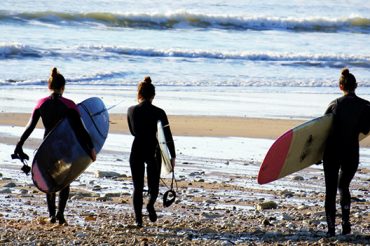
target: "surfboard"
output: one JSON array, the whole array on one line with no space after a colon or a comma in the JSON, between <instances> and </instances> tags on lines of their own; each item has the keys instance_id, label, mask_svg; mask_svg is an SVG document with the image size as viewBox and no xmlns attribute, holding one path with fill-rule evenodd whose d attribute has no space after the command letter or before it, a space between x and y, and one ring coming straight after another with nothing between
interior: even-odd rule
<instances>
[{"instance_id":1,"label":"surfboard","mask_svg":"<svg viewBox=\"0 0 370 246\"><path fill-rule=\"evenodd\" d=\"M159 121L157 123L157 137L161 153L162 161L161 172L161 176L163 176L173 172L173 168L171 162L171 156L167 145L167 141L166 141L162 123L163 122Z\"/></svg>"},{"instance_id":2,"label":"surfboard","mask_svg":"<svg viewBox=\"0 0 370 246\"><path fill-rule=\"evenodd\" d=\"M329 114L324 116L311 120L289 130L279 137L272 145L268 151L260 167L257 180L259 184L265 184L274 181L303 169L322 160L323 155L325 148L325 144L331 128L333 120L333 114Z\"/></svg>"},{"instance_id":3,"label":"surfboard","mask_svg":"<svg viewBox=\"0 0 370 246\"><path fill-rule=\"evenodd\" d=\"M59 122L56 126L45 138L38 149L34 157L32 165L32 179L37 188L45 193L56 192L60 190L69 184L79 176L92 162L89 152L79 140L78 135L73 129L69 119L65 118ZM91 138L97 153L101 150L107 137L109 129L109 114L102 100L96 97L92 97L85 100L78 105L82 120Z\"/></svg>"}]
</instances>

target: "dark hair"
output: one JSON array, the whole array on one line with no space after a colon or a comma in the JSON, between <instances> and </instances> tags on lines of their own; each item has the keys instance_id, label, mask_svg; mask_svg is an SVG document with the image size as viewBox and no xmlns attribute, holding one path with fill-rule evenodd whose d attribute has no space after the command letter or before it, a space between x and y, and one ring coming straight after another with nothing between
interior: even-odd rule
<instances>
[{"instance_id":1,"label":"dark hair","mask_svg":"<svg viewBox=\"0 0 370 246\"><path fill-rule=\"evenodd\" d=\"M341 72L341 76L339 80L339 84L342 85L344 91L353 91L357 88L357 84L355 76L351 73L350 73L348 68L343 68Z\"/></svg>"},{"instance_id":2,"label":"dark hair","mask_svg":"<svg viewBox=\"0 0 370 246\"><path fill-rule=\"evenodd\" d=\"M65 79L62 74L61 74L58 72L56 67L55 66L52 70L51 74L48 81L48 88L51 90L58 90L62 89L65 85Z\"/></svg>"},{"instance_id":3,"label":"dark hair","mask_svg":"<svg viewBox=\"0 0 370 246\"><path fill-rule=\"evenodd\" d=\"M138 100L148 100L152 99L155 95L155 88L150 77L148 76L144 78L144 81L141 81L138 85L138 92L137 96Z\"/></svg>"}]
</instances>

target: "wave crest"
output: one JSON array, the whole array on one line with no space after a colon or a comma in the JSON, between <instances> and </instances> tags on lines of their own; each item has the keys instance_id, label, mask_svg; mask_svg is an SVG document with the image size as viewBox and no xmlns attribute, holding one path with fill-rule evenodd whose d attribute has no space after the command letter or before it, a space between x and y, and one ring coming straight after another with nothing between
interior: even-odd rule
<instances>
[{"instance_id":1,"label":"wave crest","mask_svg":"<svg viewBox=\"0 0 370 246\"><path fill-rule=\"evenodd\" d=\"M234 30L246 30L250 29L255 30L276 30L323 32L352 31L370 32L370 19L362 17L332 18L322 17L308 17L304 18L282 17L251 17L241 16L200 14L181 11L166 13L125 13L121 14L101 12L75 13L45 11L43 12L34 12L12 13L4 12L0 13L0 21L14 21L29 22L36 21L58 25L78 25L82 24L89 25L104 25L110 27L133 28L164 29L191 28L197 28L201 29L208 28Z\"/></svg>"},{"instance_id":2,"label":"wave crest","mask_svg":"<svg viewBox=\"0 0 370 246\"><path fill-rule=\"evenodd\" d=\"M15 44L0 44L0 59L12 59L45 58L50 57L74 59L123 59L128 56L145 57L192 59L203 59L234 60L256 62L276 62L282 65L305 66L320 66L339 67L351 65L357 67L370 67L370 55L364 55L327 54L293 53L261 52L254 52L244 51L240 52L209 50L166 49L142 48L136 48L113 46L80 46L54 49L52 48L48 50L15 43Z\"/></svg>"}]
</instances>

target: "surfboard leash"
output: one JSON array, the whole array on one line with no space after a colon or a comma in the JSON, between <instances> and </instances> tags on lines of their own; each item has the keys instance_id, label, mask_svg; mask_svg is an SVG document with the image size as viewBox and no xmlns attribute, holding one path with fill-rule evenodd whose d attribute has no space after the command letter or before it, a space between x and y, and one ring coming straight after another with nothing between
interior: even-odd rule
<instances>
[{"instance_id":1,"label":"surfboard leash","mask_svg":"<svg viewBox=\"0 0 370 246\"><path fill-rule=\"evenodd\" d=\"M106 111L108 111L119 105L124 102L124 99L122 100L116 104L113 105L107 108L102 109L102 110L95 113L90 116L94 117Z\"/></svg>"},{"instance_id":2,"label":"surfboard leash","mask_svg":"<svg viewBox=\"0 0 370 246\"><path fill-rule=\"evenodd\" d=\"M177 195L176 194L176 193L178 189L177 181L175 178L174 170L172 171L172 175L171 184L169 188L165 183L161 177L161 180L164 185L168 190L164 193L163 198L163 206L165 207L169 207L175 200ZM174 182L176 185L176 192L173 188Z\"/></svg>"},{"instance_id":3,"label":"surfboard leash","mask_svg":"<svg viewBox=\"0 0 370 246\"><path fill-rule=\"evenodd\" d=\"M14 153L15 154L11 154L11 158L14 159L19 159L22 163L23 165L21 169L26 175L30 175L29 174L31 170L30 166L28 166L27 161L29 158L28 156L24 154L25 155L20 154L22 155L18 154Z\"/></svg>"}]
</instances>

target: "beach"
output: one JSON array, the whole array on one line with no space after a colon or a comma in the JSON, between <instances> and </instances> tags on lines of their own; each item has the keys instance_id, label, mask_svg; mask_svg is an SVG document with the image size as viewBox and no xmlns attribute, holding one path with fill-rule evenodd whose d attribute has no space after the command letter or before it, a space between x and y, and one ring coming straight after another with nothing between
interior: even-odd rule
<instances>
[{"instance_id":1,"label":"beach","mask_svg":"<svg viewBox=\"0 0 370 246\"><path fill-rule=\"evenodd\" d=\"M19 170L21 164L6 158L11 152L23 129L23 125L28 121L29 114L19 113L1 113L0 118L0 134L2 139L0 195L1 199L0 227L4 229L0 233L0 242L5 245L29 244L41 245L45 244L122 245L256 245L276 244L287 245L293 244L316 245L331 243L340 245L357 244L368 244L370 237L370 225L368 191L370 169L368 165L360 168L351 186L353 198L352 214L353 234L348 236L339 236L329 239L325 237L326 227L324 208L324 184L322 166L315 166L266 185L258 185L255 178L266 151L276 137L302 120L256 119L236 117L190 116L169 115L178 155L176 168L177 196L176 202L170 208L164 208L161 199L162 193L168 189L161 182L161 193L156 205L159 217L157 223L150 223L144 210L144 228L136 229L131 204L132 183L128 164L131 138L128 134L125 115L111 114L110 134L106 144L98 158L77 181L72 182L71 194L67 205L66 218L70 225L62 226L48 224L47 211L44 195L36 189L31 180ZM25 144L25 151L29 153L42 141L42 129L36 131ZM113 171L116 173L105 177L102 171ZM340 221L338 216L336 233L340 234ZM169 186L170 180L168 176L164 182ZM266 204L273 207L265 208Z\"/></svg>"},{"instance_id":2,"label":"beach","mask_svg":"<svg viewBox=\"0 0 370 246\"><path fill-rule=\"evenodd\" d=\"M36 0L3 0L0 14L0 86L0 245L327 245L370 245L370 203L369 194L370 152L370 137L361 141L359 169L350 187L352 196L352 235L341 236L339 200L338 196L337 237L325 238L326 228L324 209L325 184L322 165L315 165L271 183L259 185L256 180L260 166L273 142L286 131L302 123L322 116L331 102L342 95L337 85L341 68L348 67L358 81L357 95L370 101L370 4L366 1L355 0L299 1L263 0L259 1L191 0L186 1L118 0L60 1ZM31 178L20 171L21 162L9 159L38 100L49 95L48 80L53 66L67 79L63 96L79 103L88 98L97 97L103 101L110 115L110 132L96 161L77 179L71 184L71 193L65 213L69 226L49 225L44 194L36 189ZM137 84L149 75L156 89L154 104L167 112L174 138L177 156L176 168L177 194L176 202L170 208L164 208L161 200L170 183L171 176L164 176L156 206L159 218L155 224L150 222L144 209L144 229L135 229L131 197L133 191L129 161L133 138L128 130L126 116L128 108L137 103ZM43 128L41 121L24 145L24 150L32 159L43 138Z\"/></svg>"}]
</instances>

